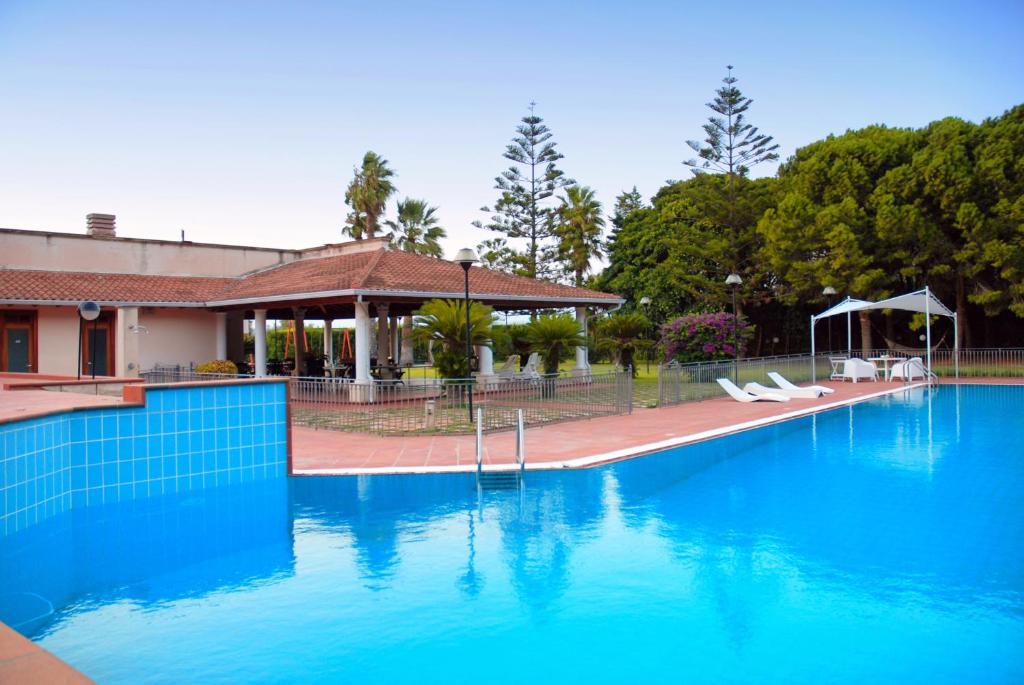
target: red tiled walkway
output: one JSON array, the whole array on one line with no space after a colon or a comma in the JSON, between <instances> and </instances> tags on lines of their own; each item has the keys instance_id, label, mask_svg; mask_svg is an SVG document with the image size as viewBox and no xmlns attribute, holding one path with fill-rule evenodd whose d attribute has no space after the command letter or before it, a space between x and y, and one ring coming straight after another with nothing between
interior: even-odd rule
<instances>
[{"instance_id":1,"label":"red tiled walkway","mask_svg":"<svg viewBox=\"0 0 1024 685\"><path fill-rule=\"evenodd\" d=\"M715 399L656 409L636 409L631 415L598 418L531 428L526 431L527 466L552 468L586 466L636 455L652 450L651 444L674 439L703 439L709 431L730 432L748 427L747 422L770 422L792 417L793 413L808 413L902 389L902 384L876 383L827 383L837 391L821 399L794 399L786 403L760 402L745 404L726 398ZM337 473L443 471L471 469L475 467L475 436L388 436L338 432L295 427L293 431L293 469L298 474L320 471ZM485 464L508 464L514 462L514 437L511 431L485 435Z\"/></svg>"}]
</instances>

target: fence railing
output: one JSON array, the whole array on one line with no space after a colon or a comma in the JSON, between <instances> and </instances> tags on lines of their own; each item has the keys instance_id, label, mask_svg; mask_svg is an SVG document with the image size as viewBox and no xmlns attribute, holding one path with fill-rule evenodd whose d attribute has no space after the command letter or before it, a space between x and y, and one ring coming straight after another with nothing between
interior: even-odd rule
<instances>
[{"instance_id":1,"label":"fence railing","mask_svg":"<svg viewBox=\"0 0 1024 685\"><path fill-rule=\"evenodd\" d=\"M563 376L532 379L496 379L485 384L478 379L405 378L403 382L383 381L361 384L345 378L290 378L293 420L298 424L327 429L392 434L427 433L472 433L475 428L468 411L471 391L474 406L484 407L484 431L512 429L516 424L516 411L522 408L526 425L533 426L568 420L629 413L633 406L651 407L671 405L723 396L716 378L734 378L740 386L752 381L771 386L767 373L775 370L794 383L827 380L831 373L830 359L845 353L821 353L813 359L807 354L663 365L658 366L657 384L634 384L631 373L620 370L584 376ZM974 347L959 352L959 375L993 377L1024 376L1024 348L983 349ZM141 374L150 383L220 380L240 377L228 374L199 374L189 367L163 365ZM932 351L932 368L939 377L953 377L957 366L953 350L945 349ZM866 356L898 355L927 357L924 349L893 351L878 348ZM854 350L854 356L864 356L861 350Z\"/></svg>"},{"instance_id":2,"label":"fence railing","mask_svg":"<svg viewBox=\"0 0 1024 685\"><path fill-rule=\"evenodd\" d=\"M523 410L525 424L534 426L562 421L628 413L632 411L632 377L625 371L613 371L581 376L548 376L526 379L450 379L416 378L407 382L375 381L363 384L350 379L319 377L292 377L289 382L293 421L297 424L325 429L386 434L435 433L472 433L476 427L470 419L470 403L484 409L484 431L514 429L518 410ZM200 374L186 367L160 367L141 374L150 383L169 383L220 380L239 376L219 374Z\"/></svg>"},{"instance_id":3,"label":"fence railing","mask_svg":"<svg viewBox=\"0 0 1024 685\"><path fill-rule=\"evenodd\" d=\"M794 383L809 382L812 375L812 358L808 355L788 355L784 356L750 358L681 364L674 362L658 366L657 406L665 406L722 396L723 392L717 381L719 377L736 381L739 386L752 381L772 386L767 372L778 372ZM830 367L828 355L819 355L813 360L818 379L828 378Z\"/></svg>"}]
</instances>

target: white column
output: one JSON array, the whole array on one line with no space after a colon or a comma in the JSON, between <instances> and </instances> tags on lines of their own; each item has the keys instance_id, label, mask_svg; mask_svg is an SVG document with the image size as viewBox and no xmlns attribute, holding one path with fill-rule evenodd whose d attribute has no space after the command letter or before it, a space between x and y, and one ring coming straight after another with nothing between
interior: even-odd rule
<instances>
[{"instance_id":1,"label":"white column","mask_svg":"<svg viewBox=\"0 0 1024 685\"><path fill-rule=\"evenodd\" d=\"M478 382L485 385L494 381L493 357L493 351L491 347L486 345L474 346L479 362L479 370L477 374Z\"/></svg>"},{"instance_id":2,"label":"white column","mask_svg":"<svg viewBox=\"0 0 1024 685\"><path fill-rule=\"evenodd\" d=\"M138 307L119 307L116 312L115 359L114 368L107 371L111 375L122 377L135 377L139 375L139 358Z\"/></svg>"},{"instance_id":3,"label":"white column","mask_svg":"<svg viewBox=\"0 0 1024 685\"><path fill-rule=\"evenodd\" d=\"M215 359L219 360L223 360L227 358L227 312L215 312L216 326L216 342Z\"/></svg>"},{"instance_id":4,"label":"white column","mask_svg":"<svg viewBox=\"0 0 1024 685\"><path fill-rule=\"evenodd\" d=\"M590 367L588 359L588 352L586 347L576 347L576 362L574 370L574 375L586 375L590 373ZM575 310L575 315L580 333L585 337L587 334L587 311L586 307L577 307Z\"/></svg>"},{"instance_id":5,"label":"white column","mask_svg":"<svg viewBox=\"0 0 1024 685\"><path fill-rule=\"evenodd\" d=\"M404 365L407 364L411 365L414 360L413 332L412 317L410 316L403 317L401 341L401 348L400 363Z\"/></svg>"},{"instance_id":6,"label":"white column","mask_svg":"<svg viewBox=\"0 0 1024 685\"><path fill-rule=\"evenodd\" d=\"M333 347L332 320L325 319L323 329L323 346L324 354L329 364L333 364L334 360Z\"/></svg>"},{"instance_id":7,"label":"white column","mask_svg":"<svg viewBox=\"0 0 1024 685\"><path fill-rule=\"evenodd\" d=\"M355 302L354 306L355 310L355 338L356 382L363 384L371 384L370 365L370 320L368 308L368 304L364 302Z\"/></svg>"},{"instance_id":8,"label":"white column","mask_svg":"<svg viewBox=\"0 0 1024 685\"><path fill-rule=\"evenodd\" d=\"M255 367L254 372L257 377L266 377L267 339L266 319L267 311L264 309L256 309L254 312L253 334L254 338L254 363Z\"/></svg>"}]
</instances>

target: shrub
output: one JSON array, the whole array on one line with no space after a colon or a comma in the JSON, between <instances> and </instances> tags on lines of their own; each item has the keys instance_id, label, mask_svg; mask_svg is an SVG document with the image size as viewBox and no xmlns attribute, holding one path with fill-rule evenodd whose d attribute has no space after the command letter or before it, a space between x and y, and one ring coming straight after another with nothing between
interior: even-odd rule
<instances>
[{"instance_id":1,"label":"shrub","mask_svg":"<svg viewBox=\"0 0 1024 685\"><path fill-rule=\"evenodd\" d=\"M213 360L198 365L194 370L198 373L223 374L237 375L238 371L237 367L234 362L227 360Z\"/></svg>"},{"instance_id":2,"label":"shrub","mask_svg":"<svg viewBox=\"0 0 1024 685\"><path fill-rule=\"evenodd\" d=\"M716 312L681 316L661 326L662 344L665 349L666 360L674 359L683 362L718 360L734 358L736 351L733 341L737 339L741 353L754 335L754 325L749 325L744 317L740 316L737 329L735 315L725 312Z\"/></svg>"},{"instance_id":3,"label":"shrub","mask_svg":"<svg viewBox=\"0 0 1024 685\"><path fill-rule=\"evenodd\" d=\"M527 337L534 352L538 352L543 360L544 372L548 374L554 374L558 372L559 362L571 350L578 346L587 346L587 340L579 331L577 322L569 315L546 315L538 318L528 325Z\"/></svg>"}]
</instances>

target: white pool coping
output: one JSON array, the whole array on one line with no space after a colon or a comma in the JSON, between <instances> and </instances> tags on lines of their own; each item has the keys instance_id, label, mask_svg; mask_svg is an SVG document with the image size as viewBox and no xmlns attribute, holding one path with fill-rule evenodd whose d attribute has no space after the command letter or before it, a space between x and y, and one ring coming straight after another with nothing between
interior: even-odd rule
<instances>
[{"instance_id":1,"label":"white pool coping","mask_svg":"<svg viewBox=\"0 0 1024 685\"><path fill-rule=\"evenodd\" d=\"M526 470L533 471L589 468L703 441L794 419L846 406L881 397L909 391L916 388L927 387L927 383L917 382L860 396L816 405L771 416L612 451L567 460L526 463ZM331 468L327 469L293 469L291 476L353 476L376 475L413 475L455 473L471 473L477 471L475 463L455 465L372 467ZM484 471L509 471L509 464L483 466Z\"/></svg>"}]
</instances>

